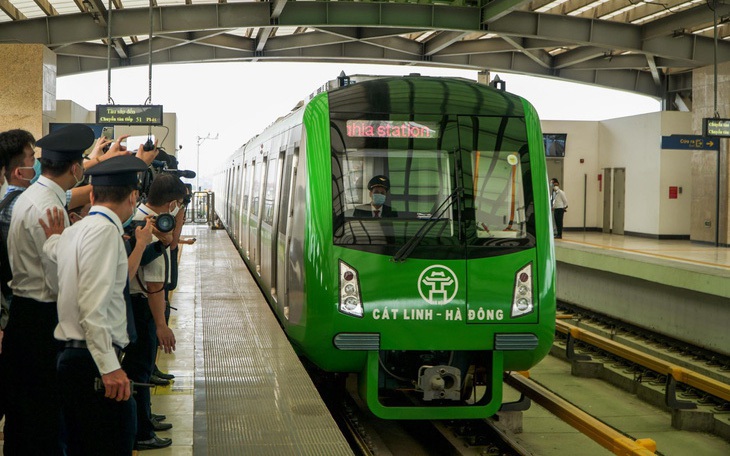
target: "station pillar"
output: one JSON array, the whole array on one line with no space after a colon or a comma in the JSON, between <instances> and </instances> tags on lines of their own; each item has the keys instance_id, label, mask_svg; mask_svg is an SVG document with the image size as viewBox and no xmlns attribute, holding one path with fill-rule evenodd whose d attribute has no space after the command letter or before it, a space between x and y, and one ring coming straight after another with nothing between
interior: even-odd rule
<instances>
[{"instance_id":1,"label":"station pillar","mask_svg":"<svg viewBox=\"0 0 730 456\"><path fill-rule=\"evenodd\" d=\"M37 140L49 131L49 123L55 120L56 112L56 77L57 71L56 54L41 44L0 44L0 87L4 87L0 92L0 131L18 128L30 131Z\"/></svg>"},{"instance_id":2,"label":"station pillar","mask_svg":"<svg viewBox=\"0 0 730 456\"><path fill-rule=\"evenodd\" d=\"M714 243L716 239L716 227L719 228L719 245L730 246L730 182L730 164L728 158L730 139L720 139L720 153L719 220L716 216L717 186L717 152L713 151L692 152L692 191L690 239L696 241ZM703 134L703 118L714 118L714 70L712 66L695 69L692 76L692 91L693 131L699 135ZM721 118L730 118L730 63L718 64L718 111Z\"/></svg>"}]
</instances>

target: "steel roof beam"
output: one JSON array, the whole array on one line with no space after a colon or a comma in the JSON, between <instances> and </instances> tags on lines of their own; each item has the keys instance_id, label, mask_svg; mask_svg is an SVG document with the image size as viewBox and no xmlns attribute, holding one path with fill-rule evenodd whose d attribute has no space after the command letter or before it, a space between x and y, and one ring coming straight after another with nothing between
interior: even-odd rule
<instances>
[{"instance_id":1,"label":"steel roof beam","mask_svg":"<svg viewBox=\"0 0 730 456\"><path fill-rule=\"evenodd\" d=\"M58 13L53 6L46 0L33 0L36 4L43 12L45 14L48 16L54 16L58 15Z\"/></svg>"},{"instance_id":2,"label":"steel roof beam","mask_svg":"<svg viewBox=\"0 0 730 456\"><path fill-rule=\"evenodd\" d=\"M532 0L491 0L482 7L482 20L486 23L492 22L529 3Z\"/></svg>"},{"instance_id":3,"label":"steel roof beam","mask_svg":"<svg viewBox=\"0 0 730 456\"><path fill-rule=\"evenodd\" d=\"M623 50L657 55L668 58L681 58L690 60L703 65L712 63L713 42L712 38L693 35L681 37L659 37L646 40L642 40L642 27L637 25L567 16L515 11L489 25L489 31L505 36L517 36L562 41L568 45L588 45L605 48L609 50ZM724 40L718 44L722 62L730 59L730 42Z\"/></svg>"},{"instance_id":4,"label":"steel roof beam","mask_svg":"<svg viewBox=\"0 0 730 456\"><path fill-rule=\"evenodd\" d=\"M432 55L461 40L468 33L464 32L443 31L424 42L424 55Z\"/></svg>"},{"instance_id":5,"label":"steel roof beam","mask_svg":"<svg viewBox=\"0 0 730 456\"><path fill-rule=\"evenodd\" d=\"M310 47L349 42L355 40L353 39L331 34L323 32L309 32L298 35L273 36L268 42L266 51L279 51L304 47Z\"/></svg>"},{"instance_id":6,"label":"steel roof beam","mask_svg":"<svg viewBox=\"0 0 730 456\"><path fill-rule=\"evenodd\" d=\"M412 27L445 30L481 31L479 9L474 7L455 7L429 4L345 2L289 2L279 18L278 25L321 27L337 24L368 27Z\"/></svg>"},{"instance_id":7,"label":"steel roof beam","mask_svg":"<svg viewBox=\"0 0 730 456\"><path fill-rule=\"evenodd\" d=\"M606 54L606 49L592 46L585 46L570 50L555 56L554 59L554 68L559 69L572 66L583 62L591 60Z\"/></svg>"},{"instance_id":8,"label":"steel roof beam","mask_svg":"<svg viewBox=\"0 0 730 456\"><path fill-rule=\"evenodd\" d=\"M660 71L657 66L654 56L649 55L645 55L644 57L648 63L651 74L658 87L661 83L661 76Z\"/></svg>"},{"instance_id":9,"label":"steel roof beam","mask_svg":"<svg viewBox=\"0 0 730 456\"><path fill-rule=\"evenodd\" d=\"M28 18L10 2L7 0L0 0L0 9L6 14L14 21L24 20Z\"/></svg>"},{"instance_id":10,"label":"steel roof beam","mask_svg":"<svg viewBox=\"0 0 730 456\"><path fill-rule=\"evenodd\" d=\"M676 31L687 30L706 24L711 24L713 21L713 14L707 5L703 4L690 9L672 14L648 23L641 26L642 30L642 36L646 39L662 36L671 35ZM730 15L730 5L722 3L717 3L718 18L724 16Z\"/></svg>"},{"instance_id":11,"label":"steel roof beam","mask_svg":"<svg viewBox=\"0 0 730 456\"><path fill-rule=\"evenodd\" d=\"M510 44L515 48L521 51L524 55L533 60L541 66L548 68L552 68L552 56L543 50L527 50L521 46L521 40L516 40L508 36L504 36L503 39Z\"/></svg>"}]
</instances>

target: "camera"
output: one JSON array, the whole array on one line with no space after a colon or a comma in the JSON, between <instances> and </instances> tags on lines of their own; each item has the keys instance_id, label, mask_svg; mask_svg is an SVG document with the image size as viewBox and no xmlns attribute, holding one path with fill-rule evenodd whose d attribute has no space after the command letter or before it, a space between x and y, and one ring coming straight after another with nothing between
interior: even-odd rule
<instances>
[{"instance_id":1,"label":"camera","mask_svg":"<svg viewBox=\"0 0 730 456\"><path fill-rule=\"evenodd\" d=\"M158 231L165 233L171 232L175 227L176 224L175 219L171 214L167 213L163 213L153 218L154 224ZM146 223L146 220L133 220L130 224L125 231L127 231L127 234L133 234L137 227L144 227Z\"/></svg>"}]
</instances>

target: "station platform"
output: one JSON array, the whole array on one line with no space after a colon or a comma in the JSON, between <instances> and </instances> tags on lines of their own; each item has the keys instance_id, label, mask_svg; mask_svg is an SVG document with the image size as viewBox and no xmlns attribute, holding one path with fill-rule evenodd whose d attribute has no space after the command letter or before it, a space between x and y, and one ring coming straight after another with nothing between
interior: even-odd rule
<instances>
[{"instance_id":1,"label":"station platform","mask_svg":"<svg viewBox=\"0 0 730 456\"><path fill-rule=\"evenodd\" d=\"M730 285L726 279L730 278L730 248L697 243L686 240L663 240L590 232L563 232L563 239L555 240L557 261L568 263L586 265L635 277L726 297L730 297Z\"/></svg>"},{"instance_id":2,"label":"station platform","mask_svg":"<svg viewBox=\"0 0 730 456\"><path fill-rule=\"evenodd\" d=\"M730 249L680 240L661 240L588 232L563 232L563 238L555 241L557 268L557 292L558 300L604 314L633 325L648 329L708 350L730 356L730 346L726 343L726 323L730 317Z\"/></svg>"},{"instance_id":3,"label":"station platform","mask_svg":"<svg viewBox=\"0 0 730 456\"><path fill-rule=\"evenodd\" d=\"M138 452L157 456L170 455L351 455L351 449L332 418L241 258L224 230L212 230L204 226L185 226L182 237L197 237L196 244L184 245L180 258L178 287L172 296L170 326L176 334L177 350L171 355L159 354L158 365L161 370L176 375L170 386L154 388L152 399L153 413L166 415L173 428L157 435L173 438L173 445L165 449Z\"/></svg>"}]
</instances>

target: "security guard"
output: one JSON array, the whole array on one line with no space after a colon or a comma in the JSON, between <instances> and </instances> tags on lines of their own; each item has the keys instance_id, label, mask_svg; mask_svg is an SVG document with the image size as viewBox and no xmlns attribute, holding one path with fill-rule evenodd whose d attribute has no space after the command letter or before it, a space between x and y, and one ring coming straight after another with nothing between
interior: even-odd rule
<instances>
[{"instance_id":1,"label":"security guard","mask_svg":"<svg viewBox=\"0 0 730 456\"><path fill-rule=\"evenodd\" d=\"M58 310L59 320L53 336L64 345L58 361L58 381L60 389L67 451L67 455L131 455L134 446L136 431L136 403L131 398L131 383L121 365L121 353L130 341L129 310L123 293L128 277L128 261L123 239L123 226L132 220L138 197L138 173L148 168L142 160L131 156L120 156L105 161L87 171L91 178L92 191L89 215L69 228L65 229L57 242L56 255L58 266Z\"/></svg>"},{"instance_id":2,"label":"security guard","mask_svg":"<svg viewBox=\"0 0 730 456\"><path fill-rule=\"evenodd\" d=\"M67 191L83 180L82 153L94 143L94 133L88 126L73 124L60 129L38 140L36 145L41 148L42 176L16 199L7 241L10 264L13 275L11 285L14 295L8 324L4 333L3 352L6 363L8 398L4 436L4 454L32 455L55 455L61 452L59 441L59 402L56 379L56 357L60 347L52 334L59 320L56 309L57 279L56 265L42 253L46 235L39 221L49 210L56 209L62 217L64 227L70 225L65 209ZM55 235L49 242L55 242Z\"/></svg>"}]
</instances>

